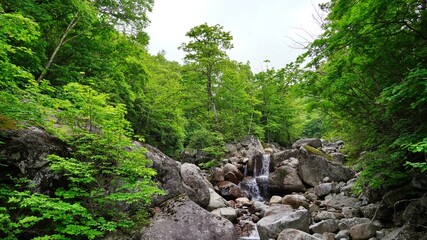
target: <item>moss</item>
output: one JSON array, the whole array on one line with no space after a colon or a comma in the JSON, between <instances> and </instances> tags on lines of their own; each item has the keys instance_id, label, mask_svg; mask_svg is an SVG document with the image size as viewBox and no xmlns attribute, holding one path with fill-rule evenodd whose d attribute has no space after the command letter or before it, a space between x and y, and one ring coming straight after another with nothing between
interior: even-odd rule
<instances>
[{"instance_id":1,"label":"moss","mask_svg":"<svg viewBox=\"0 0 427 240\"><path fill-rule=\"evenodd\" d=\"M308 145L303 145L304 149L306 149L309 154L312 154L320 156L325 158L329 161L332 161L332 157L313 147Z\"/></svg>"}]
</instances>

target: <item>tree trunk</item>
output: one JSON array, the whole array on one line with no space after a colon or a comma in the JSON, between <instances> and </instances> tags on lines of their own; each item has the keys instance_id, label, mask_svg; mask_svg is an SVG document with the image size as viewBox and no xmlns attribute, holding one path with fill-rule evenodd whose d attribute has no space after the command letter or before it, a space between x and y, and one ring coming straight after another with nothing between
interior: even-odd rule
<instances>
[{"instance_id":1,"label":"tree trunk","mask_svg":"<svg viewBox=\"0 0 427 240\"><path fill-rule=\"evenodd\" d=\"M209 67L208 71L207 72L207 91L209 102L211 106L214 116L216 127L218 131L219 129L218 115L216 107L214 100L214 97L212 89L212 67Z\"/></svg>"},{"instance_id":2,"label":"tree trunk","mask_svg":"<svg viewBox=\"0 0 427 240\"><path fill-rule=\"evenodd\" d=\"M78 13L77 13L70 22L67 27L58 44L54 50L49 60L44 69L40 75L37 80L37 82L40 82L44 77L47 73L55 58L59 50L67 40L66 39L67 36L77 23L79 19L78 17Z\"/></svg>"}]
</instances>

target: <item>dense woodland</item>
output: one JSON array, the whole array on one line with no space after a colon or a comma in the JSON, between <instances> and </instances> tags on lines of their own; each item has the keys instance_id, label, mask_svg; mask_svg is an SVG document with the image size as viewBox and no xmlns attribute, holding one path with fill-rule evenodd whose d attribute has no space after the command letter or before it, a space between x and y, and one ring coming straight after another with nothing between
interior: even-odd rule
<instances>
[{"instance_id":1,"label":"dense woodland","mask_svg":"<svg viewBox=\"0 0 427 240\"><path fill-rule=\"evenodd\" d=\"M318 7L327 15L321 22L323 33L306 48L307 52L283 68L254 73L248 64L235 61L227 57L227 50L233 48L233 37L226 26L202 24L187 31L188 41L177 47L186 53L185 64L168 61L165 54L150 55L147 51L149 36L143 31L149 22L146 14L153 8L154 0L0 0L0 128L3 132L28 126L36 126L44 129L69 144L73 150L68 159L53 155L48 157L53 171L65 173L70 185L49 195L31 192L28 181L0 176L0 238L11 239L37 224L45 224L45 230L38 239L93 239L108 232L131 228L145 219L147 214L144 210L119 212L120 204L149 205L152 194L162 194L151 179L155 174L141 152L124 150L135 140L147 143L178 159L182 151L193 149L209 154L211 160L204 167L213 166L224 151L224 144L253 134L266 142L287 146L300 137L319 137L345 140L348 164L362 171L356 192L365 187L378 188L392 188L404 183L411 174L427 170L427 2L423 0L352 0L344 1L334 0ZM116 192L108 191L112 185ZM108 182L106 178L118 180Z\"/></svg>"}]
</instances>

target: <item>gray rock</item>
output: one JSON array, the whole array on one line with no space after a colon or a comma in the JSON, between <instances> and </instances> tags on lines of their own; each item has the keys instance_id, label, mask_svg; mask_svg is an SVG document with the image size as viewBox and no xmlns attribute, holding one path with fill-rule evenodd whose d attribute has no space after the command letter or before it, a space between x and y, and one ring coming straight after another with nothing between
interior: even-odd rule
<instances>
[{"instance_id":1,"label":"gray rock","mask_svg":"<svg viewBox=\"0 0 427 240\"><path fill-rule=\"evenodd\" d=\"M302 180L304 182L311 186L317 186L325 177L329 177L331 181L336 182L344 181L345 182L352 178L354 178L355 174L352 170L339 164L333 163L329 161L323 157L316 155L308 154L303 157L299 158L300 163L299 168L299 173Z\"/></svg>"},{"instance_id":2,"label":"gray rock","mask_svg":"<svg viewBox=\"0 0 427 240\"><path fill-rule=\"evenodd\" d=\"M270 170L273 171L276 166L280 165L280 163L290 158L298 158L299 154L299 150L297 149L289 149L282 151L272 154L271 157Z\"/></svg>"},{"instance_id":3,"label":"gray rock","mask_svg":"<svg viewBox=\"0 0 427 240\"><path fill-rule=\"evenodd\" d=\"M229 206L229 203L217 193L212 189L209 189L210 196L210 200L208 205L207 208L208 211L211 211L215 209L227 207Z\"/></svg>"},{"instance_id":4,"label":"gray rock","mask_svg":"<svg viewBox=\"0 0 427 240\"><path fill-rule=\"evenodd\" d=\"M368 204L370 205L360 207L360 209L364 217L367 218L372 219L374 216L375 218L376 219L387 220L391 218L393 214L393 209L391 208L389 208L385 205L381 205L381 207L379 203L375 203L377 204Z\"/></svg>"},{"instance_id":5,"label":"gray rock","mask_svg":"<svg viewBox=\"0 0 427 240\"><path fill-rule=\"evenodd\" d=\"M335 238L336 234L334 233L329 232L325 232L324 234L323 232L322 239L323 240L335 240Z\"/></svg>"},{"instance_id":6,"label":"gray rock","mask_svg":"<svg viewBox=\"0 0 427 240\"><path fill-rule=\"evenodd\" d=\"M46 156L53 154L63 157L67 157L69 153L67 144L59 139L51 135L39 128L32 127L24 129L4 131L0 136L0 142L5 142L0 147L0 176L5 176L9 175L16 178L24 177L31 180L32 187L35 192L43 193L49 195L54 193L56 187L62 186L65 182L60 176L51 172Z\"/></svg>"},{"instance_id":7,"label":"gray rock","mask_svg":"<svg viewBox=\"0 0 427 240\"><path fill-rule=\"evenodd\" d=\"M350 239L350 235L349 230L341 230L336 234L335 238L336 240L347 239L347 240Z\"/></svg>"},{"instance_id":8,"label":"gray rock","mask_svg":"<svg viewBox=\"0 0 427 240\"><path fill-rule=\"evenodd\" d=\"M269 203L270 205L277 204L281 204L282 200L282 197L275 195L271 197Z\"/></svg>"},{"instance_id":9,"label":"gray rock","mask_svg":"<svg viewBox=\"0 0 427 240\"><path fill-rule=\"evenodd\" d=\"M181 172L180 168L180 164L174 160L170 158L156 148L151 146L147 144L146 147L147 151L145 154L148 159L152 160L152 168L156 170L157 173L154 179L158 183L160 188L164 190L166 194L158 196L152 199L153 205L159 205L163 202L167 200L178 196L185 192L182 182Z\"/></svg>"},{"instance_id":10,"label":"gray rock","mask_svg":"<svg viewBox=\"0 0 427 240\"><path fill-rule=\"evenodd\" d=\"M237 210L234 208L230 207L227 207L223 208L219 208L212 211L212 213L216 215L217 216L219 216L229 220L230 221L234 223L237 221Z\"/></svg>"},{"instance_id":11,"label":"gray rock","mask_svg":"<svg viewBox=\"0 0 427 240\"><path fill-rule=\"evenodd\" d=\"M291 228L297 229L308 233L309 221L309 215L308 210L302 208L295 210L291 208L287 207L283 205L275 205L274 210L267 213L267 211L265 215L262 219L258 221L257 226L258 230L261 240L266 240L271 238L275 240L278 236L284 229Z\"/></svg>"},{"instance_id":12,"label":"gray rock","mask_svg":"<svg viewBox=\"0 0 427 240\"><path fill-rule=\"evenodd\" d=\"M341 209L344 207L354 207L359 201L359 200L353 197L344 196L340 194L334 196L332 196L324 201L323 202L324 205L337 209Z\"/></svg>"},{"instance_id":13,"label":"gray rock","mask_svg":"<svg viewBox=\"0 0 427 240\"><path fill-rule=\"evenodd\" d=\"M370 219L364 218L347 218L339 220L339 224L338 225L340 230L349 230L350 228L359 224L366 223L370 222Z\"/></svg>"},{"instance_id":14,"label":"gray rock","mask_svg":"<svg viewBox=\"0 0 427 240\"><path fill-rule=\"evenodd\" d=\"M292 146L292 148L298 149L302 146L307 145L311 146L315 148L321 147L322 145L322 143L320 139L316 138L304 138L296 141Z\"/></svg>"},{"instance_id":15,"label":"gray rock","mask_svg":"<svg viewBox=\"0 0 427 240\"><path fill-rule=\"evenodd\" d=\"M322 211L318 213L315 218L315 221L320 221L330 219L336 219L337 217L337 213L330 212L326 211Z\"/></svg>"},{"instance_id":16,"label":"gray rock","mask_svg":"<svg viewBox=\"0 0 427 240\"><path fill-rule=\"evenodd\" d=\"M282 200L282 204L287 205L289 205L296 209L297 208L301 207L301 206L307 209L309 208L309 204L307 200L304 196L295 194L291 195L288 195L284 196Z\"/></svg>"},{"instance_id":17,"label":"gray rock","mask_svg":"<svg viewBox=\"0 0 427 240\"><path fill-rule=\"evenodd\" d=\"M263 202L258 201L254 201L252 205L249 209L251 213L259 212L261 217L264 217L266 211L269 207Z\"/></svg>"},{"instance_id":18,"label":"gray rock","mask_svg":"<svg viewBox=\"0 0 427 240\"><path fill-rule=\"evenodd\" d=\"M317 238L307 233L296 229L289 228L284 230L278 235L278 236L277 240L319 240L319 238Z\"/></svg>"},{"instance_id":19,"label":"gray rock","mask_svg":"<svg viewBox=\"0 0 427 240\"><path fill-rule=\"evenodd\" d=\"M334 183L322 183L314 187L314 191L317 196L322 197L327 195L332 191Z\"/></svg>"},{"instance_id":20,"label":"gray rock","mask_svg":"<svg viewBox=\"0 0 427 240\"><path fill-rule=\"evenodd\" d=\"M372 222L369 222L360 224L354 226L349 229L349 232L353 240L366 240L374 236L375 236L377 228Z\"/></svg>"},{"instance_id":21,"label":"gray rock","mask_svg":"<svg viewBox=\"0 0 427 240\"><path fill-rule=\"evenodd\" d=\"M233 224L228 220L214 215L193 202L186 197L177 197L179 198L170 199L162 205L160 212L153 217L150 225L141 230L141 240L165 239L172 240L180 240L184 239L189 240L212 239L218 239L235 240L237 237Z\"/></svg>"},{"instance_id":22,"label":"gray rock","mask_svg":"<svg viewBox=\"0 0 427 240\"><path fill-rule=\"evenodd\" d=\"M297 170L289 166L281 166L274 171L274 172L269 175L269 182L268 184L270 193L280 194L280 195L293 192L301 192L305 191L305 187L298 175Z\"/></svg>"},{"instance_id":23,"label":"gray rock","mask_svg":"<svg viewBox=\"0 0 427 240\"><path fill-rule=\"evenodd\" d=\"M242 189L235 184L231 182L227 181L222 181L217 184L217 186L219 190L221 195L227 199L234 199L242 197L248 197Z\"/></svg>"},{"instance_id":24,"label":"gray rock","mask_svg":"<svg viewBox=\"0 0 427 240\"><path fill-rule=\"evenodd\" d=\"M202 176L201 171L198 166L190 163L183 163L181 166L181 172L182 180L185 185L190 188L185 188L185 191L190 198L192 200L202 207L204 208L207 207L210 201L210 196L209 187L213 186Z\"/></svg>"},{"instance_id":25,"label":"gray rock","mask_svg":"<svg viewBox=\"0 0 427 240\"><path fill-rule=\"evenodd\" d=\"M322 234L326 232L335 232L339 230L338 223L339 221L335 219L327 219L329 220L324 220L320 222L314 224L309 227L310 230L315 233L319 233Z\"/></svg>"},{"instance_id":26,"label":"gray rock","mask_svg":"<svg viewBox=\"0 0 427 240\"><path fill-rule=\"evenodd\" d=\"M335 162L341 164L344 162L345 156L344 154L335 152L330 154L333 162Z\"/></svg>"},{"instance_id":27,"label":"gray rock","mask_svg":"<svg viewBox=\"0 0 427 240\"><path fill-rule=\"evenodd\" d=\"M408 224L412 226L423 226L427 225L427 197L423 197L409 203L404 212L402 217L404 221Z\"/></svg>"}]
</instances>

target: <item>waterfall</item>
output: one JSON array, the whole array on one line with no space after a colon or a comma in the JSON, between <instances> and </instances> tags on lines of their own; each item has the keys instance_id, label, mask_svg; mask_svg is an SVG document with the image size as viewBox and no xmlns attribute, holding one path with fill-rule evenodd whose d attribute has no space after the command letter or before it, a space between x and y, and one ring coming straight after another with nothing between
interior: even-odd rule
<instances>
[{"instance_id":1,"label":"waterfall","mask_svg":"<svg viewBox=\"0 0 427 240\"><path fill-rule=\"evenodd\" d=\"M261 159L256 158L254 163L254 167L253 176L247 176L247 170L245 166L245 177L243 181L239 184L242 189L248 192L252 200L263 201L268 197L268 177L269 173L270 155L264 154Z\"/></svg>"}]
</instances>

